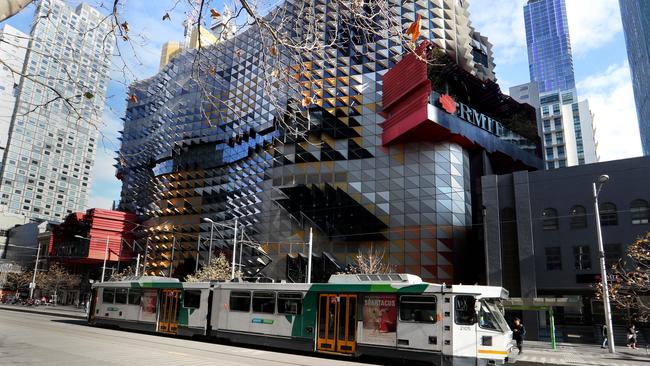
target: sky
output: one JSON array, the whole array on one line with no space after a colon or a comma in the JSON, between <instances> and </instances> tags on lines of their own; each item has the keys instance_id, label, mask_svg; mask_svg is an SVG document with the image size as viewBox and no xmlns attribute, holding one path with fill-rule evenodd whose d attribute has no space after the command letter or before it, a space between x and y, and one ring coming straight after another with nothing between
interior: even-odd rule
<instances>
[{"instance_id":1,"label":"sky","mask_svg":"<svg viewBox=\"0 0 650 366\"><path fill-rule=\"evenodd\" d=\"M566 0L568 20L579 99L588 99L593 113L599 152L602 161L641 156L641 150L634 99L619 9L618 0ZM122 129L127 94L126 85L136 80L149 78L157 72L162 44L170 40L183 40L182 22L185 16L179 7L174 9L175 0L126 0L121 11L130 26L135 53L128 47L120 47L123 56L114 60L115 65L108 91L101 141L94 168L89 207L110 208L114 200L119 202L121 183L115 177L115 151L119 149L118 131ZM497 78L502 90L507 94L509 87L528 82L529 78L523 11L524 0L471 0L470 5L470 18L474 27L489 39L493 46ZM31 6L19 14L0 24L9 24L28 34L34 10ZM125 75L120 60L126 60L129 67ZM171 21L162 21L162 15L170 13ZM103 2L90 0L89 5L99 6Z\"/></svg>"}]
</instances>

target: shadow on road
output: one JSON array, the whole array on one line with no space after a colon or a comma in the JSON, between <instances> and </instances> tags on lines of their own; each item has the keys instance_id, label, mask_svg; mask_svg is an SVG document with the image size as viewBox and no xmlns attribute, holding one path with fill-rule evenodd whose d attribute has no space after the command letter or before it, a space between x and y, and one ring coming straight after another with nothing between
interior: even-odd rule
<instances>
[{"instance_id":1,"label":"shadow on road","mask_svg":"<svg viewBox=\"0 0 650 366\"><path fill-rule=\"evenodd\" d=\"M83 319L52 319L49 321L56 323L60 323L78 325L82 325L82 326L87 324L87 321Z\"/></svg>"}]
</instances>

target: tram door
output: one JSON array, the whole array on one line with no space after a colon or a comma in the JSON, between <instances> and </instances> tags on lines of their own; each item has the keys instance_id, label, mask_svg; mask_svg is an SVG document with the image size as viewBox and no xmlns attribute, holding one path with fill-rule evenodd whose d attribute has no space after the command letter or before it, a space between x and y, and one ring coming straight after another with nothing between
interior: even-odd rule
<instances>
[{"instance_id":1,"label":"tram door","mask_svg":"<svg viewBox=\"0 0 650 366\"><path fill-rule=\"evenodd\" d=\"M344 353L354 353L356 349L357 302L357 295L345 294L321 294L319 298L318 317L318 328L317 351Z\"/></svg>"},{"instance_id":2,"label":"tram door","mask_svg":"<svg viewBox=\"0 0 650 366\"><path fill-rule=\"evenodd\" d=\"M161 300L159 320L159 331L165 333L176 334L178 331L178 320L180 296L180 290L176 289L163 289L161 293Z\"/></svg>"}]
</instances>

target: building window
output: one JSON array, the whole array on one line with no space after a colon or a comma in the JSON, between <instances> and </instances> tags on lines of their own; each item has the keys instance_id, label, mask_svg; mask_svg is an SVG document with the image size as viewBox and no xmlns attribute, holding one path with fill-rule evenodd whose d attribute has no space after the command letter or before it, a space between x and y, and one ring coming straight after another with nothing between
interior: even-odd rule
<instances>
[{"instance_id":1,"label":"building window","mask_svg":"<svg viewBox=\"0 0 650 366\"><path fill-rule=\"evenodd\" d=\"M574 246L575 269L580 270L591 270L590 246L580 245L582 246Z\"/></svg>"},{"instance_id":2,"label":"building window","mask_svg":"<svg viewBox=\"0 0 650 366\"><path fill-rule=\"evenodd\" d=\"M632 223L636 225L641 224L648 224L650 219L650 208L647 201L640 199L632 201L630 208Z\"/></svg>"},{"instance_id":3,"label":"building window","mask_svg":"<svg viewBox=\"0 0 650 366\"><path fill-rule=\"evenodd\" d=\"M610 268L614 265L617 264L622 257L623 256L622 251L622 244L607 244L604 246L605 254L605 258L607 267Z\"/></svg>"},{"instance_id":4,"label":"building window","mask_svg":"<svg viewBox=\"0 0 650 366\"><path fill-rule=\"evenodd\" d=\"M618 218L616 205L610 202L602 203L599 208L600 212L600 221L602 226L610 226L618 224Z\"/></svg>"},{"instance_id":5,"label":"building window","mask_svg":"<svg viewBox=\"0 0 650 366\"><path fill-rule=\"evenodd\" d=\"M570 225L571 229L587 228L587 222L586 211L585 207L580 205L576 205L571 208L569 213L570 219Z\"/></svg>"},{"instance_id":6,"label":"building window","mask_svg":"<svg viewBox=\"0 0 650 366\"><path fill-rule=\"evenodd\" d=\"M543 218L542 217L543 223L543 230L558 230L559 225L558 221L557 212L558 211L553 208L548 208L544 210L542 214Z\"/></svg>"},{"instance_id":7,"label":"building window","mask_svg":"<svg viewBox=\"0 0 650 366\"><path fill-rule=\"evenodd\" d=\"M547 270L562 270L561 251L561 247L545 247L546 264Z\"/></svg>"}]
</instances>

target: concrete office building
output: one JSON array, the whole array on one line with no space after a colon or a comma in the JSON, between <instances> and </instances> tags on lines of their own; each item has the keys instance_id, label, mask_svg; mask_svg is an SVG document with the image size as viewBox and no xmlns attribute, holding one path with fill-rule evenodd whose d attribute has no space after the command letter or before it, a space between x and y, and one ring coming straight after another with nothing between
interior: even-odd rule
<instances>
[{"instance_id":1,"label":"concrete office building","mask_svg":"<svg viewBox=\"0 0 650 366\"><path fill-rule=\"evenodd\" d=\"M515 100L520 103L525 103L530 105L536 109L536 115L538 131L538 136L543 136L540 103L539 85L535 82L530 82L528 83L522 84L510 87L509 92L509 96Z\"/></svg>"},{"instance_id":2,"label":"concrete office building","mask_svg":"<svg viewBox=\"0 0 650 366\"><path fill-rule=\"evenodd\" d=\"M610 176L609 181L603 185L599 198L600 219L607 262L611 265L625 254L627 246L642 234L650 231L650 191L647 186L647 178L650 174L650 157L644 157L598 163L555 170L528 172L522 171L511 174L482 177L482 200L485 211L485 245L487 268L487 284L507 287L512 297L531 299L536 297L571 298L583 305L573 310L567 309L556 312L556 321L561 324L585 325L602 324L602 301L595 299L593 286L600 278L592 185L602 173ZM540 323L545 323L542 315Z\"/></svg>"},{"instance_id":3,"label":"concrete office building","mask_svg":"<svg viewBox=\"0 0 650 366\"><path fill-rule=\"evenodd\" d=\"M628 0L619 0L624 32L627 48L630 70L633 84L639 128L644 155L650 155L650 42L650 1Z\"/></svg>"},{"instance_id":4,"label":"concrete office building","mask_svg":"<svg viewBox=\"0 0 650 366\"><path fill-rule=\"evenodd\" d=\"M102 21L105 17L89 5L81 4L74 9L70 8L62 0L43 0L38 3L23 72L34 75L33 79L23 78L16 89L17 97L16 109L12 117L7 147L3 157L0 185L1 196L0 204L8 206L10 212L22 214L30 218L61 221L68 213L85 209L91 184L91 173L95 158L99 127L101 122L109 76L113 45L111 37L104 37L110 30L110 22ZM62 93L62 99L56 92Z\"/></svg>"},{"instance_id":5,"label":"concrete office building","mask_svg":"<svg viewBox=\"0 0 650 366\"><path fill-rule=\"evenodd\" d=\"M0 156L4 153L8 140L10 126L16 101L17 90L16 87L20 84L22 72L30 36L6 24L0 29L0 137Z\"/></svg>"},{"instance_id":6,"label":"concrete office building","mask_svg":"<svg viewBox=\"0 0 650 366\"><path fill-rule=\"evenodd\" d=\"M17 226L26 224L30 220L24 216L16 214L9 213L5 211L6 207L0 207L0 262L7 262L7 256L10 249L9 245L9 233L11 229Z\"/></svg>"},{"instance_id":7,"label":"concrete office building","mask_svg":"<svg viewBox=\"0 0 650 366\"><path fill-rule=\"evenodd\" d=\"M530 76L531 82L535 82L538 86L542 125L541 129L544 148L544 156L547 169L592 163L598 161L597 145L593 125L593 117L588 106L588 101L579 101L575 83L565 0L528 0L524 8L526 35ZM523 87L527 84L513 88Z\"/></svg>"},{"instance_id":8,"label":"concrete office building","mask_svg":"<svg viewBox=\"0 0 650 366\"><path fill-rule=\"evenodd\" d=\"M480 271L467 261L478 261L475 226L481 221L479 191L480 175L543 167L533 108L503 95L494 81L489 42L470 27L467 1L441 0L425 2L391 2L390 14L396 14L405 27L422 16L418 51L423 58L430 58L432 69L402 47L400 37L342 37L325 51L304 54L305 72L295 76L296 88L315 96L301 111L310 115L304 136L286 133L276 118L286 118L297 127L302 122L286 112L286 106L301 106L302 94L293 94L293 84L270 90L263 87L275 64L265 64L268 51L261 47L260 32L254 25L235 37L205 48L203 56L212 62L197 79L189 78L194 51L181 52L155 76L132 85L130 90L138 99L127 106L118 173L123 183L120 207L145 218L142 239L150 243L147 259L148 274L181 276L195 268L198 247L202 247L198 261L205 263L208 248L198 242L210 238L211 226L204 218L231 227L214 226L213 246L231 256L234 222L253 241L261 244L268 258L246 247L242 267L245 276L254 276L261 260L266 276L298 282L305 281L305 245L312 227L314 234L314 252L320 259L311 277L316 281L326 280L327 269L350 263L359 251L382 250L396 271L417 274L429 281L474 283ZM337 31L344 35L358 30L337 27L350 17L327 0L320 0L306 8L301 0L284 2L277 11L296 20L283 22L299 29L307 11L316 18L323 17L322 36ZM196 91L196 80L222 99L207 108L204 95ZM270 102L278 95L281 102Z\"/></svg>"}]
</instances>

